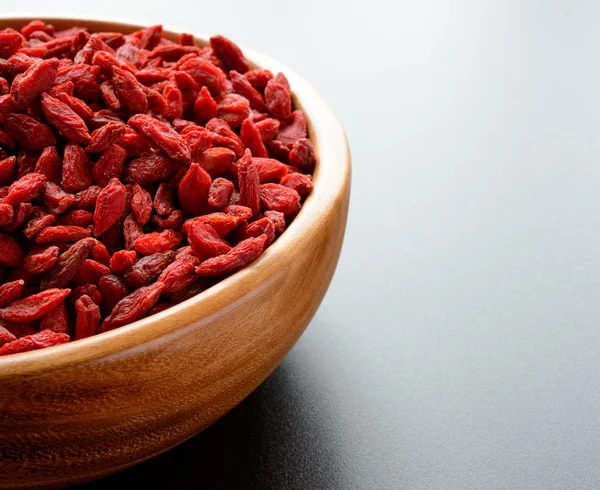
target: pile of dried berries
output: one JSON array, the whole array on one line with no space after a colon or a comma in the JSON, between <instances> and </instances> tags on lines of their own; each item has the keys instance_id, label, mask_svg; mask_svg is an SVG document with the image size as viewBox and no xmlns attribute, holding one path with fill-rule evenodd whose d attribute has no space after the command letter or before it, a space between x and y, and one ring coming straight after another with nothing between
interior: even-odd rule
<instances>
[{"instance_id":1,"label":"pile of dried berries","mask_svg":"<svg viewBox=\"0 0 600 490\"><path fill-rule=\"evenodd\" d=\"M128 34L105 32L91 34L79 27L57 32L52 25L34 20L18 32L10 28L0 31L0 273L0 355L28 351L83 338L119 327L184 301L256 259L286 227L300 209L302 200L311 190L315 156L302 110L293 111L287 77L261 69L250 69L239 47L221 35L211 38L209 47L200 48L189 34L181 34L178 44L163 37L161 25Z\"/></svg>"}]
</instances>

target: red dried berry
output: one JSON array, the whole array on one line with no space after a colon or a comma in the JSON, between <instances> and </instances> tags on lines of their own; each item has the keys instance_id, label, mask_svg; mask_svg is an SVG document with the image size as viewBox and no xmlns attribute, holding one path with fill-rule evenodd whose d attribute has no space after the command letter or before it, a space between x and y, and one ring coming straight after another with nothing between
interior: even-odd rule
<instances>
[{"instance_id":1,"label":"red dried berry","mask_svg":"<svg viewBox=\"0 0 600 490\"><path fill-rule=\"evenodd\" d=\"M138 288L147 284L159 276L162 271L175 259L175 252L171 251L161 253L156 253L142 258L126 271L124 275L125 282L131 287Z\"/></svg>"},{"instance_id":2,"label":"red dried berry","mask_svg":"<svg viewBox=\"0 0 600 490\"><path fill-rule=\"evenodd\" d=\"M279 211L268 210L264 214L264 216L270 219L273 223L275 228L275 232L278 234L282 233L285 229L286 226L285 215Z\"/></svg>"},{"instance_id":3,"label":"red dried berry","mask_svg":"<svg viewBox=\"0 0 600 490\"><path fill-rule=\"evenodd\" d=\"M25 352L36 350L68 342L70 339L68 335L63 333L57 333L50 330L45 330L38 333L26 336L6 344L0 347L0 356Z\"/></svg>"},{"instance_id":4,"label":"red dried berry","mask_svg":"<svg viewBox=\"0 0 600 490\"><path fill-rule=\"evenodd\" d=\"M299 194L301 198L307 196L311 192L312 188L312 179L310 175L306 175L298 173L291 173L293 174L288 174L283 177L280 182L282 186L288 187L295 190Z\"/></svg>"},{"instance_id":5,"label":"red dried berry","mask_svg":"<svg viewBox=\"0 0 600 490\"><path fill-rule=\"evenodd\" d=\"M110 268L114 274L123 275L127 269L134 265L137 260L137 253L133 250L121 250L114 253L110 260Z\"/></svg>"},{"instance_id":6,"label":"red dried berry","mask_svg":"<svg viewBox=\"0 0 600 490\"><path fill-rule=\"evenodd\" d=\"M236 155L232 150L225 148L209 148L203 152L198 160L198 163L212 178L229 172L231 165L236 159Z\"/></svg>"},{"instance_id":7,"label":"red dried berry","mask_svg":"<svg viewBox=\"0 0 600 490\"><path fill-rule=\"evenodd\" d=\"M286 216L287 216L297 213L300 209L300 195L294 190L279 184L268 183L270 184L260 184L260 200L263 207L267 210L273 210L282 212Z\"/></svg>"},{"instance_id":8,"label":"red dried berry","mask_svg":"<svg viewBox=\"0 0 600 490\"><path fill-rule=\"evenodd\" d=\"M135 250L142 255L151 255L160 252L165 252L173 249L178 246L182 239L182 235L181 234L170 229L166 229L160 232L155 232L142 235L135 240L134 245Z\"/></svg>"},{"instance_id":9,"label":"red dried berry","mask_svg":"<svg viewBox=\"0 0 600 490\"><path fill-rule=\"evenodd\" d=\"M63 214L57 222L56 221L57 225L74 226L87 227L93 223L93 213L84 210L78 209L73 209Z\"/></svg>"},{"instance_id":10,"label":"red dried berry","mask_svg":"<svg viewBox=\"0 0 600 490\"><path fill-rule=\"evenodd\" d=\"M125 126L122 122L112 121L95 130L92 134L90 142L86 148L86 152L90 153L101 152L105 150L122 138L126 132Z\"/></svg>"},{"instance_id":11,"label":"red dried berry","mask_svg":"<svg viewBox=\"0 0 600 490\"><path fill-rule=\"evenodd\" d=\"M61 184L64 190L71 193L82 191L88 189L92 184L92 166L89 157L81 147L75 143L70 142L65 145L62 173L62 179Z\"/></svg>"},{"instance_id":12,"label":"red dried berry","mask_svg":"<svg viewBox=\"0 0 600 490\"><path fill-rule=\"evenodd\" d=\"M255 123L254 123L249 119L245 119L242 124L240 133L240 137L245 147L249 149L254 157L258 157L265 158L269 156L263 142L261 134Z\"/></svg>"},{"instance_id":13,"label":"red dried berry","mask_svg":"<svg viewBox=\"0 0 600 490\"><path fill-rule=\"evenodd\" d=\"M13 177L16 161L16 156L10 156L12 157L5 158L0 161L0 184L5 184L11 181Z\"/></svg>"},{"instance_id":14,"label":"red dried berry","mask_svg":"<svg viewBox=\"0 0 600 490\"><path fill-rule=\"evenodd\" d=\"M25 175L11 185L9 189L8 194L3 201L3 203L13 206L21 202L27 202L37 198L44 188L46 183L46 178L43 174L31 173L26 175Z\"/></svg>"},{"instance_id":15,"label":"red dried berry","mask_svg":"<svg viewBox=\"0 0 600 490\"><path fill-rule=\"evenodd\" d=\"M163 293L174 292L178 292L186 288L196 281L198 277L195 270L200 264L200 260L194 256L185 254L179 257L173 262L162 272L157 281L158 282L164 284Z\"/></svg>"},{"instance_id":16,"label":"red dried berry","mask_svg":"<svg viewBox=\"0 0 600 490\"><path fill-rule=\"evenodd\" d=\"M251 108L261 112L268 112L262 95L256 90L245 76L235 71L231 71L229 74L234 92L246 98L249 102Z\"/></svg>"},{"instance_id":17,"label":"red dried berry","mask_svg":"<svg viewBox=\"0 0 600 490\"><path fill-rule=\"evenodd\" d=\"M217 178L212 183L209 190L208 200L208 204L215 209L223 209L228 205L235 187L231 181L223 178Z\"/></svg>"},{"instance_id":18,"label":"red dried berry","mask_svg":"<svg viewBox=\"0 0 600 490\"><path fill-rule=\"evenodd\" d=\"M129 294L129 290L123 281L116 274L109 274L101 277L98 284L98 289L102 296L102 309L105 314L109 314L117 303L122 299Z\"/></svg>"},{"instance_id":19,"label":"red dried berry","mask_svg":"<svg viewBox=\"0 0 600 490\"><path fill-rule=\"evenodd\" d=\"M4 129L19 145L32 150L42 150L48 146L52 146L56 144L56 139L50 127L29 116L24 114L6 113L0 113L0 123Z\"/></svg>"},{"instance_id":20,"label":"red dried berry","mask_svg":"<svg viewBox=\"0 0 600 490\"><path fill-rule=\"evenodd\" d=\"M58 260L59 252L59 248L56 246L51 246L37 250L32 250L25 258L23 264L24 269L31 274L41 274L52 268Z\"/></svg>"},{"instance_id":21,"label":"red dried berry","mask_svg":"<svg viewBox=\"0 0 600 490\"><path fill-rule=\"evenodd\" d=\"M42 102L42 110L47 120L61 133L67 138L77 143L81 143L89 141L90 137L89 132L85 123L81 117L67 104L44 93L41 98Z\"/></svg>"},{"instance_id":22,"label":"red dried berry","mask_svg":"<svg viewBox=\"0 0 600 490\"><path fill-rule=\"evenodd\" d=\"M16 322L25 323L37 320L53 310L62 301L66 298L71 291L70 289L62 289L52 288L30 296L20 300L15 301L6 307L0 309L0 319L11 322Z\"/></svg>"},{"instance_id":23,"label":"red dried berry","mask_svg":"<svg viewBox=\"0 0 600 490\"><path fill-rule=\"evenodd\" d=\"M231 250L231 246L209 225L197 222L190 221L186 227L188 240L192 248L194 255L202 260L224 254Z\"/></svg>"},{"instance_id":24,"label":"red dried berry","mask_svg":"<svg viewBox=\"0 0 600 490\"><path fill-rule=\"evenodd\" d=\"M17 52L22 45L24 40L22 36L18 32L10 28L0 31L0 58L8 58Z\"/></svg>"},{"instance_id":25,"label":"red dried berry","mask_svg":"<svg viewBox=\"0 0 600 490\"><path fill-rule=\"evenodd\" d=\"M312 143L309 139L301 138L295 144L289 155L289 164L297 167L306 172L312 172L316 164L316 157Z\"/></svg>"},{"instance_id":26,"label":"red dried berry","mask_svg":"<svg viewBox=\"0 0 600 490\"><path fill-rule=\"evenodd\" d=\"M25 255L14 238L6 234L0 233L0 266L15 267L19 266L23 261Z\"/></svg>"},{"instance_id":27,"label":"red dried berry","mask_svg":"<svg viewBox=\"0 0 600 490\"><path fill-rule=\"evenodd\" d=\"M94 234L97 238L105 231L118 221L122 214L126 204L126 189L118 179L114 178L109 181L106 187L103 188L98 197L94 214Z\"/></svg>"},{"instance_id":28,"label":"red dried berry","mask_svg":"<svg viewBox=\"0 0 600 490\"><path fill-rule=\"evenodd\" d=\"M43 200L47 210L56 214L61 214L74 204L75 198L73 194L67 193L59 186L51 182L47 182L44 189Z\"/></svg>"},{"instance_id":29,"label":"red dried berry","mask_svg":"<svg viewBox=\"0 0 600 490\"><path fill-rule=\"evenodd\" d=\"M141 225L145 225L150 220L152 212L152 199L150 193L137 184L134 185L132 204L131 202L132 211L137 222Z\"/></svg>"},{"instance_id":30,"label":"red dried berry","mask_svg":"<svg viewBox=\"0 0 600 490\"><path fill-rule=\"evenodd\" d=\"M45 175L47 181L57 184L60 183L63 163L57 151L55 146L49 146L43 150L36 164L34 172Z\"/></svg>"},{"instance_id":31,"label":"red dried berry","mask_svg":"<svg viewBox=\"0 0 600 490\"><path fill-rule=\"evenodd\" d=\"M236 70L241 73L248 72L249 68L241 50L236 44L223 36L218 35L210 38L210 45L215 55L222 61L225 66L231 70Z\"/></svg>"},{"instance_id":32,"label":"red dried berry","mask_svg":"<svg viewBox=\"0 0 600 490\"><path fill-rule=\"evenodd\" d=\"M119 178L123 171L123 166L127 156L125 150L120 146L116 144L113 144L104 151L94 166L92 170L93 181L98 185L103 187L107 185L112 178Z\"/></svg>"},{"instance_id":33,"label":"red dried berry","mask_svg":"<svg viewBox=\"0 0 600 490\"><path fill-rule=\"evenodd\" d=\"M228 275L244 267L259 257L263 250L267 238L266 234L256 238L249 238L241 242L225 254L205 260L196 270L197 274L201 276L214 277L219 277Z\"/></svg>"},{"instance_id":34,"label":"red dried berry","mask_svg":"<svg viewBox=\"0 0 600 490\"><path fill-rule=\"evenodd\" d=\"M261 69L256 69L246 72L244 75L255 89L260 90L264 90L268 82L273 78L273 74L269 70Z\"/></svg>"},{"instance_id":35,"label":"red dried berry","mask_svg":"<svg viewBox=\"0 0 600 490\"><path fill-rule=\"evenodd\" d=\"M112 273L110 268L94 260L86 259L80 266L72 280L75 285L97 284L100 278L104 275Z\"/></svg>"},{"instance_id":36,"label":"red dried berry","mask_svg":"<svg viewBox=\"0 0 600 490\"><path fill-rule=\"evenodd\" d=\"M69 334L68 319L64 300L63 302L59 303L54 309L41 319L40 324L40 331L49 330L53 331L57 333Z\"/></svg>"},{"instance_id":37,"label":"red dried berry","mask_svg":"<svg viewBox=\"0 0 600 490\"><path fill-rule=\"evenodd\" d=\"M241 204L251 209L253 217L257 217L260 213L261 207L261 199L259 186L260 180L257 168L253 161L250 151L246 150L244 157L238 162L238 175Z\"/></svg>"},{"instance_id":38,"label":"red dried berry","mask_svg":"<svg viewBox=\"0 0 600 490\"><path fill-rule=\"evenodd\" d=\"M15 78L11 86L10 92L13 102L20 107L27 107L33 104L43 92L49 89L53 84L55 80L59 62L55 57L37 62L30 67L21 75Z\"/></svg>"},{"instance_id":39,"label":"red dried berry","mask_svg":"<svg viewBox=\"0 0 600 490\"><path fill-rule=\"evenodd\" d=\"M78 241L62 254L60 255L58 260L52 269L45 273L40 282L40 289L44 290L51 288L62 288L71 282L71 281L95 244L95 240L91 238L85 238Z\"/></svg>"},{"instance_id":40,"label":"red dried berry","mask_svg":"<svg viewBox=\"0 0 600 490\"><path fill-rule=\"evenodd\" d=\"M6 306L11 303L20 298L25 282L22 280L16 280L14 281L5 283L0 286L0 308Z\"/></svg>"},{"instance_id":41,"label":"red dried berry","mask_svg":"<svg viewBox=\"0 0 600 490\"><path fill-rule=\"evenodd\" d=\"M180 205L184 213L191 216L197 216L202 214L208 210L208 194L211 183L211 179L208 173L197 164L193 163L190 167L179 183L178 188L178 196Z\"/></svg>"},{"instance_id":42,"label":"red dried berry","mask_svg":"<svg viewBox=\"0 0 600 490\"><path fill-rule=\"evenodd\" d=\"M144 114L137 114L129 119L128 123L149 139L154 144L160 149L165 152L167 156L178 162L186 164L191 161L191 156L190 151L185 142L177 132L164 123Z\"/></svg>"},{"instance_id":43,"label":"red dried berry","mask_svg":"<svg viewBox=\"0 0 600 490\"><path fill-rule=\"evenodd\" d=\"M194 218L185 222L183 229L187 232L187 228L190 224L195 223L205 224L211 226L221 237L225 236L237 227L240 223L242 221L250 217L243 217L217 212ZM244 207L243 210L250 210Z\"/></svg>"},{"instance_id":44,"label":"red dried berry","mask_svg":"<svg viewBox=\"0 0 600 490\"><path fill-rule=\"evenodd\" d=\"M289 90L274 79L272 79L267 84L265 88L265 101L270 113L279 120L283 120L291 114L291 99Z\"/></svg>"},{"instance_id":45,"label":"red dried berry","mask_svg":"<svg viewBox=\"0 0 600 490\"><path fill-rule=\"evenodd\" d=\"M76 320L75 329L75 340L77 340L92 336L97 330L101 317L99 307L93 302L89 296L83 294L75 303Z\"/></svg>"},{"instance_id":46,"label":"red dried berry","mask_svg":"<svg viewBox=\"0 0 600 490\"><path fill-rule=\"evenodd\" d=\"M156 304L164 287L163 283L158 282L149 286L141 287L128 296L119 301L102 325L102 331L109 330L132 322L142 317Z\"/></svg>"},{"instance_id":47,"label":"red dried berry","mask_svg":"<svg viewBox=\"0 0 600 490\"><path fill-rule=\"evenodd\" d=\"M125 107L135 113L144 113L148 108L148 100L142 86L131 72L117 67L113 65L112 70L111 83L115 90L121 106Z\"/></svg>"},{"instance_id":48,"label":"red dried berry","mask_svg":"<svg viewBox=\"0 0 600 490\"><path fill-rule=\"evenodd\" d=\"M203 86L196 99L194 107L195 120L200 124L204 124L213 118L217 117L218 113L218 109L217 104L212 97L207 87Z\"/></svg>"}]
</instances>

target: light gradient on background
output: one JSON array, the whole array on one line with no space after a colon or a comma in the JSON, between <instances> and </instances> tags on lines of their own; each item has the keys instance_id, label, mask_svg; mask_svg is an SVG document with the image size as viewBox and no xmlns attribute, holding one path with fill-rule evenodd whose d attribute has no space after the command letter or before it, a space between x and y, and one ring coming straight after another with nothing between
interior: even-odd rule
<instances>
[{"instance_id":1,"label":"light gradient on background","mask_svg":"<svg viewBox=\"0 0 600 490\"><path fill-rule=\"evenodd\" d=\"M150 481L191 489L204 479L210 488L303 489L536 489L595 488L599 487L600 337L600 35L597 2L465 1L231 2L133 2L104 0L100 2L30 0L18 4L18 11L108 17L148 24L161 23L183 31L222 33L247 46L282 60L317 87L346 128L353 156L352 200L345 247L331 288L309 330L271 378L237 409L209 430L168 454L94 486ZM3 2L4 15L17 10L16 3Z\"/></svg>"}]
</instances>

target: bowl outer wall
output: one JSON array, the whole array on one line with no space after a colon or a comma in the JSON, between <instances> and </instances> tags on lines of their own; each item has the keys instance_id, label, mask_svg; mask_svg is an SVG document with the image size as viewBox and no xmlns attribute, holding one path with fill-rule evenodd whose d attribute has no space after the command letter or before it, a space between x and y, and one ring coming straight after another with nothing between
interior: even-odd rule
<instances>
[{"instance_id":1,"label":"bowl outer wall","mask_svg":"<svg viewBox=\"0 0 600 490\"><path fill-rule=\"evenodd\" d=\"M318 159L313 190L301 211L283 235L253 264L195 297L168 310L107 333L44 350L0 358L0 488L64 485L93 479L127 467L169 449L213 423L241 401L273 371L300 336L315 313L331 281L341 249L346 222L350 188L350 156L344 132L336 118L314 89L286 66L266 56L243 48L245 54L255 65L286 74L293 90L295 106L305 110ZM91 30L130 32L143 27L115 22L41 17L2 18L3 25L18 28L34 18L44 18L59 28L82 24ZM175 32L165 30L165 37L177 38ZM196 40L205 45L207 36Z\"/></svg>"}]
</instances>

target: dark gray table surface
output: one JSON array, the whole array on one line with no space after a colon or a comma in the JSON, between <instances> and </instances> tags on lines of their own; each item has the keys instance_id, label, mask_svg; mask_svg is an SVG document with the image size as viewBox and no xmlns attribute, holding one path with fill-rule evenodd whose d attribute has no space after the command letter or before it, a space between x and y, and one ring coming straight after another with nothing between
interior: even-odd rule
<instances>
[{"instance_id":1,"label":"dark gray table surface","mask_svg":"<svg viewBox=\"0 0 600 490\"><path fill-rule=\"evenodd\" d=\"M542 1L308 1L293 4L262 0L251 2L176 2L167 10L163 1L140 8L121 0L85 4L76 0L53 3L54 11L126 18L147 23L161 22L191 32L219 32L282 60L314 84L331 105L346 128L353 156L352 202L344 249L330 290L307 332L273 375L242 404L208 430L162 456L117 475L88 485L84 488L163 488L340 489L576 489L599 488L600 330L600 35L598 2ZM47 1L29 0L27 5L9 5L4 10L48 11Z\"/></svg>"}]
</instances>

